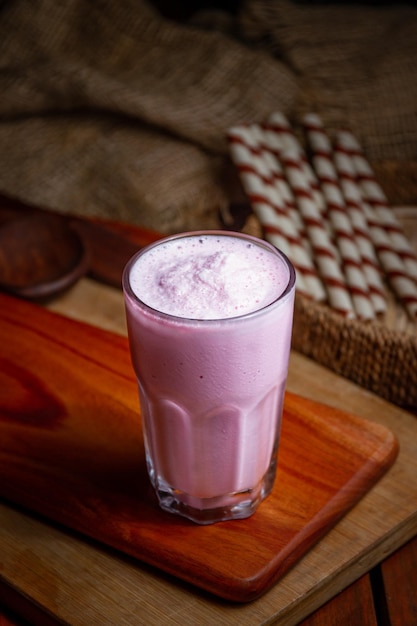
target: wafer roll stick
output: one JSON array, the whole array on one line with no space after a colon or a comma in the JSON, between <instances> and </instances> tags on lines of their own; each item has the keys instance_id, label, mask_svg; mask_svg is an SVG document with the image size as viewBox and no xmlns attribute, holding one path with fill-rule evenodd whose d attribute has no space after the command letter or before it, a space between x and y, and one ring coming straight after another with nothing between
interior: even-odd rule
<instances>
[{"instance_id":1,"label":"wafer roll stick","mask_svg":"<svg viewBox=\"0 0 417 626\"><path fill-rule=\"evenodd\" d=\"M385 314L387 307L385 292L383 282L381 276L381 270L370 235L368 226L362 206L362 199L358 185L355 178L355 172L350 157L340 149L336 141L334 148L334 160L345 201L351 220L354 235L361 256L364 273L367 281L371 299L375 312L379 315Z\"/></svg>"},{"instance_id":2,"label":"wafer roll stick","mask_svg":"<svg viewBox=\"0 0 417 626\"><path fill-rule=\"evenodd\" d=\"M322 279L327 290L329 302L332 308L350 318L356 318L352 301L346 283L345 278L338 263L337 257L324 224L319 210L313 199L310 186L305 176L299 154L295 149L282 152L281 159L285 172L294 192L297 203L303 217L311 243L317 265Z\"/></svg>"},{"instance_id":3,"label":"wafer roll stick","mask_svg":"<svg viewBox=\"0 0 417 626\"><path fill-rule=\"evenodd\" d=\"M376 180L375 175L369 163L366 159L360 146L353 134L348 131L340 132L342 144L348 148L353 159L358 179L362 187L364 199L373 207L380 222L382 227L386 230L394 248L402 259L410 277L417 281L417 256L406 237L402 227L389 205L386 196L381 187Z\"/></svg>"},{"instance_id":4,"label":"wafer roll stick","mask_svg":"<svg viewBox=\"0 0 417 626\"><path fill-rule=\"evenodd\" d=\"M297 274L298 283L297 288L305 294L318 300L325 299L325 292L311 260L305 252L301 250L297 230L289 218L282 200L271 183L267 166L262 159L253 159L254 155L259 156L260 152L250 128L239 127L230 130L228 134L232 157L239 171L244 188L250 200L254 210L264 229L266 238L272 243L282 249L289 257L293 261Z\"/></svg>"},{"instance_id":5,"label":"wafer roll stick","mask_svg":"<svg viewBox=\"0 0 417 626\"><path fill-rule=\"evenodd\" d=\"M304 224L299 212L291 189L285 177L279 158L280 151L283 149L279 138L268 136L268 134L262 126L253 126L251 128L257 141L266 164L270 169L273 180L278 192L283 200L289 216L296 228L300 240L306 248L310 255L309 243Z\"/></svg>"},{"instance_id":6,"label":"wafer roll stick","mask_svg":"<svg viewBox=\"0 0 417 626\"><path fill-rule=\"evenodd\" d=\"M362 266L362 261L357 244L355 240L352 225L350 221L333 162L333 156L331 143L319 117L314 114L308 114L303 121L306 137L310 147L311 157L327 206L328 215L332 225L335 238L340 254L345 276L357 315L363 319L373 319L375 315L365 275Z\"/></svg>"},{"instance_id":7,"label":"wafer roll stick","mask_svg":"<svg viewBox=\"0 0 417 626\"><path fill-rule=\"evenodd\" d=\"M267 134L269 140L273 142L275 137L281 146L281 150L289 150L296 149L300 154L304 174L309 184L313 198L322 214L325 218L326 205L321 191L320 186L314 171L311 167L304 150L285 115L280 112L274 112L269 117L266 123L263 127Z\"/></svg>"},{"instance_id":8,"label":"wafer roll stick","mask_svg":"<svg viewBox=\"0 0 417 626\"><path fill-rule=\"evenodd\" d=\"M274 241L286 255L290 255L291 247L291 242L290 238L285 237L281 227L281 219L286 217L285 209L278 194L271 184L269 168L262 157L260 149L248 125L229 129L228 137L231 155L238 170L244 189L250 200L255 212L262 217L261 224L266 221L268 230L275 232Z\"/></svg>"},{"instance_id":9,"label":"wafer roll stick","mask_svg":"<svg viewBox=\"0 0 417 626\"><path fill-rule=\"evenodd\" d=\"M417 317L417 290L415 282L412 280L406 271L402 259L398 256L397 252L392 250L390 241L385 230L381 227L373 209L368 203L363 202L363 207L369 228L380 260L385 272L394 292L403 304L412 319Z\"/></svg>"},{"instance_id":10,"label":"wafer roll stick","mask_svg":"<svg viewBox=\"0 0 417 626\"><path fill-rule=\"evenodd\" d=\"M355 156L357 145L356 141L351 133L345 131L338 133L337 139L340 150L351 157L355 171L355 175L361 190L362 198L362 204L368 225L371 238L373 242L381 265L391 285L394 292L398 298L404 305L411 318L417 317L417 286L415 281L408 271L403 260L388 234L387 230L382 226L379 216L371 205L365 200L366 194L358 174L357 163Z\"/></svg>"},{"instance_id":11,"label":"wafer roll stick","mask_svg":"<svg viewBox=\"0 0 417 626\"><path fill-rule=\"evenodd\" d=\"M307 254L300 241L297 230L287 213L285 205L270 180L268 167L260 156L260 151L253 134L247 127L236 127L229 130L228 137L231 155L239 173L244 189L248 196L254 211L264 228L266 238L272 243L280 248L292 261L296 270L298 283L297 288L308 296L318 300L323 300L326 294L311 259Z\"/></svg>"}]
</instances>

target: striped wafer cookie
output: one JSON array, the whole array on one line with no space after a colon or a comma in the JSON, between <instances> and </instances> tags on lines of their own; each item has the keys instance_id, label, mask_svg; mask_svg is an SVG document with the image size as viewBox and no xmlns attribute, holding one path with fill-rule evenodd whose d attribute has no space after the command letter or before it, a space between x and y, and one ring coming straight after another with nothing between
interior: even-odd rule
<instances>
[{"instance_id":1,"label":"striped wafer cookie","mask_svg":"<svg viewBox=\"0 0 417 626\"><path fill-rule=\"evenodd\" d=\"M321 213L325 217L326 205L316 175L309 162L302 146L285 115L280 112L274 112L269 117L263 128L267 135L269 141L274 142L281 146L281 150L290 150L294 149L299 152L302 164L302 169L311 189L312 196L318 207Z\"/></svg>"},{"instance_id":2,"label":"striped wafer cookie","mask_svg":"<svg viewBox=\"0 0 417 626\"><path fill-rule=\"evenodd\" d=\"M414 274L410 274L406 265L404 255L398 250L396 240L390 236L390 231L381 220L381 211L377 211L375 207L370 204L367 199L368 194L365 182L360 173L363 169L363 159L358 157L358 143L352 134L347 131L340 131L337 136L339 150L344 152L351 157L355 172L356 179L360 187L363 200L363 206L371 237L377 252L378 258L392 287L393 291L403 303L411 318L417 317L417 284L414 278Z\"/></svg>"},{"instance_id":3,"label":"striped wafer cookie","mask_svg":"<svg viewBox=\"0 0 417 626\"><path fill-rule=\"evenodd\" d=\"M363 269L367 282L371 299L375 312L381 315L385 314L387 308L387 304L384 286L381 276L381 269L371 237L362 204L362 197L355 177L355 173L351 159L339 146L336 140L334 147L334 160L346 205L349 213L355 239L357 243L362 261Z\"/></svg>"},{"instance_id":4,"label":"striped wafer cookie","mask_svg":"<svg viewBox=\"0 0 417 626\"><path fill-rule=\"evenodd\" d=\"M309 246L309 241L305 231L305 227L297 207L293 193L287 181L282 168L279 157L282 146L278 137L270 133L262 126L252 125L251 128L257 141L266 164L270 169L274 183L286 207L289 216L296 228L300 240L311 257L311 250Z\"/></svg>"},{"instance_id":5,"label":"striped wafer cookie","mask_svg":"<svg viewBox=\"0 0 417 626\"><path fill-rule=\"evenodd\" d=\"M327 213L331 222L336 243L340 253L342 266L357 315L363 319L373 319L375 314L365 274L363 270L362 261L342 192L339 183L333 160L333 153L330 140L319 117L313 113L304 117L303 124L311 155L312 160L327 206Z\"/></svg>"},{"instance_id":6,"label":"striped wafer cookie","mask_svg":"<svg viewBox=\"0 0 417 626\"><path fill-rule=\"evenodd\" d=\"M339 265L337 255L324 224L319 209L314 201L309 183L306 179L298 150L293 149L281 152L281 160L288 180L292 188L309 236L317 265L322 279L327 290L329 302L333 308L349 318L355 317L354 307L347 287L345 278Z\"/></svg>"},{"instance_id":7,"label":"striped wafer cookie","mask_svg":"<svg viewBox=\"0 0 417 626\"><path fill-rule=\"evenodd\" d=\"M364 198L374 209L382 227L386 230L394 248L402 259L409 275L417 281L417 256L411 245L405 235L401 224L399 223L390 207L385 194L376 179L375 175L360 146L353 134L348 131L339 132L340 142L348 149L353 160L359 182L361 186Z\"/></svg>"},{"instance_id":8,"label":"striped wafer cookie","mask_svg":"<svg viewBox=\"0 0 417 626\"><path fill-rule=\"evenodd\" d=\"M313 263L302 244L296 226L289 216L285 203L275 187L270 168L262 155L262 151L253 128L240 126L229 129L228 136L231 156L238 170L244 189L248 196L254 211L263 226L266 239L281 249L292 261L297 272L298 290L317 300L323 300L326 295Z\"/></svg>"}]
</instances>

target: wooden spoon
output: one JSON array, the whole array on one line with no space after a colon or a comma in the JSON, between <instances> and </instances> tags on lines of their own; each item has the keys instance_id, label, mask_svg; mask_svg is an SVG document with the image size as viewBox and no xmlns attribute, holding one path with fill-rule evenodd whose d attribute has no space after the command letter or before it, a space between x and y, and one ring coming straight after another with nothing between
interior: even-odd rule
<instances>
[{"instance_id":1,"label":"wooden spoon","mask_svg":"<svg viewBox=\"0 0 417 626\"><path fill-rule=\"evenodd\" d=\"M7 220L0 227L0 289L24 298L34 300L46 299L61 292L70 286L88 271L88 256L80 236L65 221L54 215L40 214L27 214L20 217Z\"/></svg>"}]
</instances>

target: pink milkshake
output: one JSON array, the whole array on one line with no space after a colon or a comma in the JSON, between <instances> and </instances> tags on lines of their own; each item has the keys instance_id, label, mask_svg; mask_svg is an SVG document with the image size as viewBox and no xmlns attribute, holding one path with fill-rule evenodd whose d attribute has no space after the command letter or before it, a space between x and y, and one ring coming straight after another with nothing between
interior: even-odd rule
<instances>
[{"instance_id":1,"label":"pink milkshake","mask_svg":"<svg viewBox=\"0 0 417 626\"><path fill-rule=\"evenodd\" d=\"M274 482L284 391L287 375L291 338L295 281L294 269L286 257L270 244L249 236L221 231L208 231L177 235L148 246L133 257L126 266L123 279L129 339L133 364L138 380L149 475L162 508L203 524L222 520L249 517L268 494Z\"/></svg>"}]
</instances>

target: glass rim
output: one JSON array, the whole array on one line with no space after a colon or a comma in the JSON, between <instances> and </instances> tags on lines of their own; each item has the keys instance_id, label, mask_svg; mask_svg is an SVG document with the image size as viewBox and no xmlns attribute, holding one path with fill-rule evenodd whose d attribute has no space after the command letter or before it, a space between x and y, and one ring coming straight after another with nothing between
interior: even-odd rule
<instances>
[{"instance_id":1,"label":"glass rim","mask_svg":"<svg viewBox=\"0 0 417 626\"><path fill-rule=\"evenodd\" d=\"M216 229L187 231L163 237L141 248L127 261L122 274L122 287L126 296L154 316L179 324L213 324L224 323L241 320L260 315L285 300L295 288L296 274L293 264L284 252L269 242L252 235L236 231ZM133 290L130 283L130 272L139 257L145 254L150 250L162 244L177 240L199 236L217 236L239 238L253 243L264 248L282 259L288 268L289 273L287 285L279 295L269 303L253 311L235 316L210 318L195 318L171 314L159 310L144 302Z\"/></svg>"}]
</instances>

